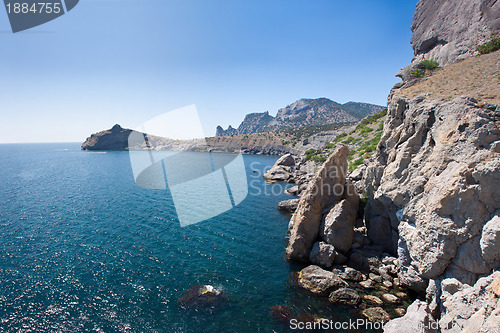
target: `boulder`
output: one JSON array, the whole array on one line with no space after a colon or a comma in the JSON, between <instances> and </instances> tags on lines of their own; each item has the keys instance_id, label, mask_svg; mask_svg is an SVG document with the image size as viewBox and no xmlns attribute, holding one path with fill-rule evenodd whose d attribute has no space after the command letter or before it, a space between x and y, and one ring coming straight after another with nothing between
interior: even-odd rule
<instances>
[{"instance_id":1,"label":"boulder","mask_svg":"<svg viewBox=\"0 0 500 333\"><path fill-rule=\"evenodd\" d=\"M319 229L322 219L322 212L340 200L343 195L349 150L346 146L340 146L334 151L312 179L308 188L302 196L300 200L299 205L291 220L291 227L289 240L286 252L286 258L289 260L308 261L310 251L319 233Z\"/></svg>"},{"instance_id":2,"label":"boulder","mask_svg":"<svg viewBox=\"0 0 500 333\"><path fill-rule=\"evenodd\" d=\"M446 279L441 282L442 292L441 301L441 317L438 324L443 332L461 332L461 328L467 327L479 317L484 317L480 324L481 325L488 320L490 315L495 314L489 310L483 314L480 313L486 309L492 309L496 308L497 300L491 287L495 280L500 277L500 272L495 272L490 275L479 279L473 286L463 285L455 280L451 279ZM478 332L488 332L488 330L482 330L479 326L475 328Z\"/></svg>"},{"instance_id":3,"label":"boulder","mask_svg":"<svg viewBox=\"0 0 500 333\"><path fill-rule=\"evenodd\" d=\"M387 312L380 307L373 307L364 310L360 313L365 317L370 321L373 322L385 323L387 322L391 319L390 318Z\"/></svg>"},{"instance_id":4,"label":"boulder","mask_svg":"<svg viewBox=\"0 0 500 333\"><path fill-rule=\"evenodd\" d=\"M329 244L333 245L336 250L345 254L350 250L354 236L354 225L356 218L356 211L354 211L348 201L344 199L335 205L333 209L325 216L320 228L320 234L322 239Z\"/></svg>"},{"instance_id":5,"label":"boulder","mask_svg":"<svg viewBox=\"0 0 500 333\"><path fill-rule=\"evenodd\" d=\"M383 281L383 283L382 283L384 287L389 288L391 288L393 285L393 283L389 281Z\"/></svg>"},{"instance_id":6,"label":"boulder","mask_svg":"<svg viewBox=\"0 0 500 333\"><path fill-rule=\"evenodd\" d=\"M369 279L373 280L373 281L378 283L382 283L383 281L382 277L373 273L369 273Z\"/></svg>"},{"instance_id":7,"label":"boulder","mask_svg":"<svg viewBox=\"0 0 500 333\"><path fill-rule=\"evenodd\" d=\"M284 155L277 160L275 164L277 166L294 166L295 164L295 160L291 153L290 155L289 153Z\"/></svg>"},{"instance_id":8,"label":"boulder","mask_svg":"<svg viewBox=\"0 0 500 333\"><path fill-rule=\"evenodd\" d=\"M382 300L378 297L373 295L363 295L362 298L366 303L370 305L381 306L384 304Z\"/></svg>"},{"instance_id":9,"label":"boulder","mask_svg":"<svg viewBox=\"0 0 500 333\"><path fill-rule=\"evenodd\" d=\"M359 295L355 290L348 288L340 288L330 294L329 299L330 302L335 303L347 305L358 305L361 299Z\"/></svg>"},{"instance_id":10,"label":"boulder","mask_svg":"<svg viewBox=\"0 0 500 333\"><path fill-rule=\"evenodd\" d=\"M364 165L359 166L359 167L349 174L349 178L354 181L360 181L363 177L364 173L366 169L366 165L362 164Z\"/></svg>"},{"instance_id":11,"label":"boulder","mask_svg":"<svg viewBox=\"0 0 500 333\"><path fill-rule=\"evenodd\" d=\"M279 210L287 211L289 212L293 212L297 209L300 199L291 199L287 200L279 202L278 207Z\"/></svg>"},{"instance_id":12,"label":"boulder","mask_svg":"<svg viewBox=\"0 0 500 333\"><path fill-rule=\"evenodd\" d=\"M299 272L298 279L298 286L314 294L321 295L328 295L330 292L340 288L348 287L348 284L335 274L331 272L314 265L310 265Z\"/></svg>"},{"instance_id":13,"label":"boulder","mask_svg":"<svg viewBox=\"0 0 500 333\"><path fill-rule=\"evenodd\" d=\"M496 269L500 267L500 211L497 211L496 215L489 221L485 225L483 228L480 241L480 247L484 260L492 267Z\"/></svg>"},{"instance_id":14,"label":"boulder","mask_svg":"<svg viewBox=\"0 0 500 333\"><path fill-rule=\"evenodd\" d=\"M431 315L428 309L426 301L415 300L408 308L405 315L403 317L394 319L388 322L384 327L384 333L416 332L435 333L439 332L437 323Z\"/></svg>"},{"instance_id":15,"label":"boulder","mask_svg":"<svg viewBox=\"0 0 500 333\"><path fill-rule=\"evenodd\" d=\"M373 289L375 286L375 282L371 280L367 280L359 282L359 285L366 289Z\"/></svg>"},{"instance_id":16,"label":"boulder","mask_svg":"<svg viewBox=\"0 0 500 333\"><path fill-rule=\"evenodd\" d=\"M332 266L336 257L336 252L334 246L331 245L324 242L316 242L313 246L310 253L310 261L314 264L316 264L327 268Z\"/></svg>"},{"instance_id":17,"label":"boulder","mask_svg":"<svg viewBox=\"0 0 500 333\"><path fill-rule=\"evenodd\" d=\"M294 186L293 186L285 190L285 193L292 195L298 195L299 193L299 187L300 186L296 185Z\"/></svg>"},{"instance_id":18,"label":"boulder","mask_svg":"<svg viewBox=\"0 0 500 333\"><path fill-rule=\"evenodd\" d=\"M263 177L268 180L273 181L285 181L289 180L292 176L292 171L291 167L283 166L279 165L275 165L269 170L265 173Z\"/></svg>"},{"instance_id":19,"label":"boulder","mask_svg":"<svg viewBox=\"0 0 500 333\"><path fill-rule=\"evenodd\" d=\"M343 279L352 281L357 282L363 281L364 279L364 277L362 273L357 270L350 267L345 267L343 272L341 276L342 276Z\"/></svg>"},{"instance_id":20,"label":"boulder","mask_svg":"<svg viewBox=\"0 0 500 333\"><path fill-rule=\"evenodd\" d=\"M380 295L381 300L387 303L391 304L395 304L400 303L400 302L399 298L394 295L387 293Z\"/></svg>"}]
</instances>

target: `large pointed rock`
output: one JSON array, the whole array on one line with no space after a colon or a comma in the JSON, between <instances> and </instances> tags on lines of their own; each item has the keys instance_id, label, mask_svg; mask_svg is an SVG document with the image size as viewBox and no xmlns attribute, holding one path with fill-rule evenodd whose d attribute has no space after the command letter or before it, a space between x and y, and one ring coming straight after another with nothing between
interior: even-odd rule
<instances>
[{"instance_id":1,"label":"large pointed rock","mask_svg":"<svg viewBox=\"0 0 500 333\"><path fill-rule=\"evenodd\" d=\"M357 212L352 208L348 201L344 199L335 205L333 209L326 215L321 225L320 234L323 240L329 244L333 245L337 251L339 251L345 254L349 251L353 242L354 234L354 228Z\"/></svg>"},{"instance_id":2,"label":"large pointed rock","mask_svg":"<svg viewBox=\"0 0 500 333\"><path fill-rule=\"evenodd\" d=\"M301 197L298 208L292 217L289 242L286 251L286 256L288 260L308 261L310 251L318 235L320 226L322 219L322 213L326 208L330 207L342 198L346 181L347 161L349 150L346 146L340 146L334 152L317 172L306 191Z\"/></svg>"}]
</instances>

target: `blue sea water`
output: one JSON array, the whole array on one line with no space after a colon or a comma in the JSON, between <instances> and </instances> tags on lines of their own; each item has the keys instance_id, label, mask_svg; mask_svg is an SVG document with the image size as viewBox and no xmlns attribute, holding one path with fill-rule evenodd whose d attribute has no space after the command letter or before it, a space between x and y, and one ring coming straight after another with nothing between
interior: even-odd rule
<instances>
[{"instance_id":1,"label":"blue sea water","mask_svg":"<svg viewBox=\"0 0 500 333\"><path fill-rule=\"evenodd\" d=\"M279 201L291 198L279 190L284 184L266 184L262 178L263 170L272 166L277 157L244 155L244 159L250 190L248 197L236 207L218 216L197 224L181 227L169 192L164 190L148 190L135 185L128 152L82 152L77 144L0 144L0 331L13 332L284 332L289 330L282 324L274 322L269 313L270 308L275 304L289 305L295 313L335 315L337 320L349 317L349 310L333 308L325 301L312 298L290 287L288 283L289 272L301 269L283 260L289 216L276 210ZM209 284L224 290L228 300L214 309L187 310L179 307L177 300L190 286Z\"/></svg>"}]
</instances>

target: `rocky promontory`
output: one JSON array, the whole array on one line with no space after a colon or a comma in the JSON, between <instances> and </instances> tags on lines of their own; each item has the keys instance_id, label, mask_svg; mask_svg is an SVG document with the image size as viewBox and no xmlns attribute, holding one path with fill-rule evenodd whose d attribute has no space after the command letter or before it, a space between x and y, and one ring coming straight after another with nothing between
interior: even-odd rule
<instances>
[{"instance_id":1,"label":"rocky promontory","mask_svg":"<svg viewBox=\"0 0 500 333\"><path fill-rule=\"evenodd\" d=\"M120 125L116 124L111 129L102 131L91 135L86 140L82 145L82 150L124 150L128 149L129 141L128 143L129 136L132 131L131 129L123 129Z\"/></svg>"}]
</instances>

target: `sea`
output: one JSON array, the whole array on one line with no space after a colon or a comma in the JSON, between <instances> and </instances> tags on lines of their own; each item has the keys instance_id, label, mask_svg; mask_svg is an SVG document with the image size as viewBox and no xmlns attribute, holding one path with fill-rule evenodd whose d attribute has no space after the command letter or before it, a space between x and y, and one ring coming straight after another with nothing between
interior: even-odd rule
<instances>
[{"instance_id":1,"label":"sea","mask_svg":"<svg viewBox=\"0 0 500 333\"><path fill-rule=\"evenodd\" d=\"M282 191L290 185L266 183L261 175L277 161L275 156L243 155L249 192L245 199L222 214L182 227L169 189L149 189L138 186L133 173L129 153L125 151L81 152L79 143L57 143L52 144L1 144L0 152L0 332L292 332L290 325L273 320L270 310L273 305L287 305L296 315L314 315L339 321L351 318L350 310L328 304L327 300L310 296L295 288L289 282L291 272L300 270L303 266L287 262L284 257L290 215L277 210L278 202L293 198ZM224 293L224 300L213 307L187 308L180 306L178 299L193 285L210 285Z\"/></svg>"}]
</instances>

